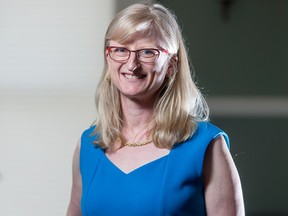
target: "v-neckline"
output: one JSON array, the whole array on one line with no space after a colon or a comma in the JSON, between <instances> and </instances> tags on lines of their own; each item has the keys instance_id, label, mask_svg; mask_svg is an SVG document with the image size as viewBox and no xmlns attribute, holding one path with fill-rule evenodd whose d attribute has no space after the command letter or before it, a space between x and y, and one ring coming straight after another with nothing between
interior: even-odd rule
<instances>
[{"instance_id":1,"label":"v-neckline","mask_svg":"<svg viewBox=\"0 0 288 216\"><path fill-rule=\"evenodd\" d=\"M148 162L141 165L135 168L128 172L126 172L123 170L109 159L105 153L104 149L103 151L102 149L102 158L103 158L113 167L121 173L127 176L132 174L145 168L153 164L168 158L171 153L172 150L169 151L168 154L165 155Z\"/></svg>"}]
</instances>

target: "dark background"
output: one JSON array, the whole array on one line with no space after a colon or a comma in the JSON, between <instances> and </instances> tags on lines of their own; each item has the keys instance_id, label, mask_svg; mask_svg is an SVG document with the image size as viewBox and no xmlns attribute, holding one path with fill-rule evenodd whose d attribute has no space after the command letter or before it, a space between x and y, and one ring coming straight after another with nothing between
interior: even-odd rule
<instances>
[{"instance_id":1,"label":"dark background","mask_svg":"<svg viewBox=\"0 0 288 216\"><path fill-rule=\"evenodd\" d=\"M225 6L225 1L219 0L162 0L158 1L174 11L182 28L189 50L190 57L195 69L198 83L207 98L218 96L231 98L244 97L277 98L287 98L288 92L288 1L284 0L231 0L229 8ZM260 116L246 115L225 116L225 114L211 116L211 121L228 133L231 141L231 151L241 178L245 201L246 215L251 216L288 216L288 167L287 153L288 116L282 115L264 115ZM213 115L213 106L211 111Z\"/></svg>"}]
</instances>

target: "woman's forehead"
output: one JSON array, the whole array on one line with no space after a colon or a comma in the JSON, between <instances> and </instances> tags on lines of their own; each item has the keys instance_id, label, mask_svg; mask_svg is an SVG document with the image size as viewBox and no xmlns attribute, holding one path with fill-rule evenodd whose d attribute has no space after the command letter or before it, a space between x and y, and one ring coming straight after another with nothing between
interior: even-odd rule
<instances>
[{"instance_id":1,"label":"woman's forehead","mask_svg":"<svg viewBox=\"0 0 288 216\"><path fill-rule=\"evenodd\" d=\"M111 45L137 45L148 46L161 47L164 45L164 41L161 40L160 37L159 37L154 34L149 35L145 34L142 34L141 32L136 32L129 37L124 40L120 40L114 39L108 41L108 44Z\"/></svg>"}]
</instances>

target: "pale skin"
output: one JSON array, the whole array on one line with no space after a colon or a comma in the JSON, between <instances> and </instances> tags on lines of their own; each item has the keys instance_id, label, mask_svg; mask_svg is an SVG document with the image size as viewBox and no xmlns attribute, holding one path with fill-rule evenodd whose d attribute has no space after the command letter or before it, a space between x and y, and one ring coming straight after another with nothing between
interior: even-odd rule
<instances>
[{"instance_id":1,"label":"pale skin","mask_svg":"<svg viewBox=\"0 0 288 216\"><path fill-rule=\"evenodd\" d=\"M170 60L168 55L161 53L157 62L152 64L140 63L136 58L135 53L131 53L129 60L123 63L113 61L107 56L108 67L111 77L111 82L119 89L121 96L122 110L125 122L122 132L123 136L129 141L132 140L145 139L147 128L147 123L152 119L154 102L156 98L157 91L164 81L165 77L170 75L173 70L171 62L176 61L175 59ZM212 140L207 150L204 163L204 171L203 175L206 207L208 216L244 216L244 207L240 179L235 165L227 147L225 140L222 136L219 136ZM114 143L113 148L108 149L105 153L108 159L116 165L122 172L128 173L150 162L169 154L170 150L157 148L153 143L139 147L120 147L119 143ZM80 202L82 191L81 175L79 169L79 157L80 141L75 150L73 161L73 181L70 201L67 214L69 216L76 216L81 215L80 206ZM156 39L152 37L136 37L128 44L120 44L115 41L110 42L110 46L122 46L131 50L135 50L145 48L159 48L160 44L156 43Z\"/></svg>"}]
</instances>

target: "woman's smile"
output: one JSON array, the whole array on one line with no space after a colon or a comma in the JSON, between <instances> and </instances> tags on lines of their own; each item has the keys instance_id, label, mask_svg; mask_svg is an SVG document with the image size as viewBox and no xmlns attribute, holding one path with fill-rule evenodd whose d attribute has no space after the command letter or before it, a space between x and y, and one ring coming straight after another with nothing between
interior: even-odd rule
<instances>
[{"instance_id":1,"label":"woman's smile","mask_svg":"<svg viewBox=\"0 0 288 216\"><path fill-rule=\"evenodd\" d=\"M121 73L126 79L131 80L140 80L141 79L142 80L147 77L147 75L141 74L135 74Z\"/></svg>"}]
</instances>

